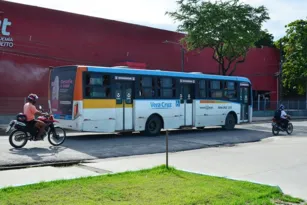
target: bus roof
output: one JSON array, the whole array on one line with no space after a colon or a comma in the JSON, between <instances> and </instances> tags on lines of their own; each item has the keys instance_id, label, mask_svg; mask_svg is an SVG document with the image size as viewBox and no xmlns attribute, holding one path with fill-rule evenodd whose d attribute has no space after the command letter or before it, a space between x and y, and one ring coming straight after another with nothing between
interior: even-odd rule
<instances>
[{"instance_id":1,"label":"bus roof","mask_svg":"<svg viewBox=\"0 0 307 205\"><path fill-rule=\"evenodd\" d=\"M194 72L190 73L186 72L166 71L160 70L140 69L117 66L113 67L90 66L89 66L81 66L83 67L87 67L87 70L91 72L115 73L118 74L143 75L164 76L173 77L190 78L207 79L226 80L230 80L243 82L247 82L251 84L251 82L248 78L244 77L236 76L225 76L221 75L205 74ZM70 66L58 66L60 67L55 67L57 68L72 67Z\"/></svg>"},{"instance_id":2,"label":"bus roof","mask_svg":"<svg viewBox=\"0 0 307 205\"><path fill-rule=\"evenodd\" d=\"M194 73L180 72L170 71L156 70L136 69L132 68L114 67L105 67L87 66L88 70L88 71L95 72L115 73L122 74L129 74L144 75L165 76L173 77L192 78L206 79L227 80L231 80L245 82L251 83L249 79L245 77L235 76L224 76L220 75L204 74Z\"/></svg>"}]
</instances>

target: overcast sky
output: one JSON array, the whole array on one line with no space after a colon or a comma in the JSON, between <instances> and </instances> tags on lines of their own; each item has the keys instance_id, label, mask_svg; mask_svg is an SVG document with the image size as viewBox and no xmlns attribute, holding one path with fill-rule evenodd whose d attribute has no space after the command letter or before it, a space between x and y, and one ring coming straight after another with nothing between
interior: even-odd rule
<instances>
[{"instance_id":1,"label":"overcast sky","mask_svg":"<svg viewBox=\"0 0 307 205\"><path fill-rule=\"evenodd\" d=\"M152 27L175 31L177 27L174 23L172 19L165 15L165 11L175 11L177 6L176 0L9 0L9 1L21 3L65 11L87 15L126 22L149 26ZM307 0L241 0L255 6L262 5L266 6L269 11L271 19L263 27L269 30L269 32L273 34L276 40L285 34L285 28L284 26L292 21L299 19L306 19L307 13Z\"/></svg>"}]
</instances>

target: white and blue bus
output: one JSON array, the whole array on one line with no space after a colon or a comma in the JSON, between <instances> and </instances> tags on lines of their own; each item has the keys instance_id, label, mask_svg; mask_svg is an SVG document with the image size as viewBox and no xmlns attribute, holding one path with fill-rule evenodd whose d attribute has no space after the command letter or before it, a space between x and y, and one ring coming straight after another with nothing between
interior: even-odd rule
<instances>
[{"instance_id":1,"label":"white and blue bus","mask_svg":"<svg viewBox=\"0 0 307 205\"><path fill-rule=\"evenodd\" d=\"M203 128L207 126L221 126L227 130L234 129L236 124L252 121L252 86L250 80L244 77L212 75L197 73L174 72L157 70L146 70L121 67L68 66L54 67L50 72L49 105L51 110L64 128L80 131L109 133L138 131L143 132L147 135L158 135L162 129Z\"/></svg>"}]
</instances>

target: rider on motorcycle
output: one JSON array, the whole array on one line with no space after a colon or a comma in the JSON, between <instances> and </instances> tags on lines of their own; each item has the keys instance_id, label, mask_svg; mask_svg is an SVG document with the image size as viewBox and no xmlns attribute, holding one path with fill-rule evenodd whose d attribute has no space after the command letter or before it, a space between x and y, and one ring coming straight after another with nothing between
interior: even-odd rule
<instances>
[{"instance_id":1,"label":"rider on motorcycle","mask_svg":"<svg viewBox=\"0 0 307 205\"><path fill-rule=\"evenodd\" d=\"M283 128L286 129L288 126L289 121L288 119L289 115L287 115L287 114L284 110L285 106L284 108L284 105L280 105L280 108L279 108L281 112L280 116L281 122L284 126Z\"/></svg>"},{"instance_id":2,"label":"rider on motorcycle","mask_svg":"<svg viewBox=\"0 0 307 205\"><path fill-rule=\"evenodd\" d=\"M37 115L44 116L45 114L40 111L36 109L35 104L38 99L38 96L35 94L30 94L27 98L27 102L24 106L24 114L26 115L27 119L27 123L31 124L30 125L30 126L34 126L39 129L39 133L38 134L36 140L42 140L42 137L45 131L45 126L47 125L43 122L35 119L35 115Z\"/></svg>"}]
</instances>

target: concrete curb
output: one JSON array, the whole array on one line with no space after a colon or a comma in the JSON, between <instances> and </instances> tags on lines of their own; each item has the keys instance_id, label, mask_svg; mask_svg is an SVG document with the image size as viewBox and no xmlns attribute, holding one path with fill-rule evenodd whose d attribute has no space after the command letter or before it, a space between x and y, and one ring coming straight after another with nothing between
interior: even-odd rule
<instances>
[{"instance_id":1,"label":"concrete curb","mask_svg":"<svg viewBox=\"0 0 307 205\"><path fill-rule=\"evenodd\" d=\"M23 169L30 168L38 167L53 166L70 166L83 163L87 163L91 161L89 160L61 160L63 161L58 161L40 162L28 163L20 164L16 164L10 165L0 166L0 171L11 170Z\"/></svg>"}]
</instances>

